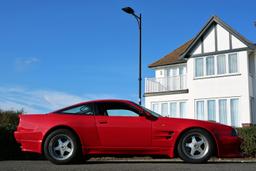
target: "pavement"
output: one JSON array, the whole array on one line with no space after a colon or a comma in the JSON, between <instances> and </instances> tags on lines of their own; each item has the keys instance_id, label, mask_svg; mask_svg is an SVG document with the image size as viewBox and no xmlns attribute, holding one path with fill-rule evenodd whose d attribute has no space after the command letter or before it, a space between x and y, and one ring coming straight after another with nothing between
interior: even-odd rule
<instances>
[{"instance_id":1,"label":"pavement","mask_svg":"<svg viewBox=\"0 0 256 171\"><path fill-rule=\"evenodd\" d=\"M92 158L87 161L90 162L98 162L96 161L105 162L135 162L133 161L140 162L146 162L144 163L150 162L154 163L155 162L171 162L184 163L181 159L177 158L171 159L153 159L150 157L141 157L123 158L105 157L101 157L99 158ZM212 158L207 162L210 163L256 163L256 158Z\"/></svg>"},{"instance_id":2,"label":"pavement","mask_svg":"<svg viewBox=\"0 0 256 171\"><path fill-rule=\"evenodd\" d=\"M18 160L0 161L0 171L38 171L36 170L45 171L106 171L166 171L164 170L173 171L177 171L181 170L192 171L239 171L243 170L250 171L256 171L256 159L220 159L214 158L209 160L209 162L204 164L193 164L185 163L179 159L168 159L132 158L117 159L113 158L93 158L81 164L63 165L55 165L46 160Z\"/></svg>"}]
</instances>

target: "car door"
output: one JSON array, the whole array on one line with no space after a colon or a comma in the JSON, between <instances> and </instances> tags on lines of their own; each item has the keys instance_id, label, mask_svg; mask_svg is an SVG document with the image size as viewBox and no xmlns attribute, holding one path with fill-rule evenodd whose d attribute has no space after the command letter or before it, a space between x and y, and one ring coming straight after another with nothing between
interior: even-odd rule
<instances>
[{"instance_id":1,"label":"car door","mask_svg":"<svg viewBox=\"0 0 256 171\"><path fill-rule=\"evenodd\" d=\"M101 145L106 148L119 149L117 148L130 149L142 149L147 148L151 146L151 121L142 115L140 111L129 105L124 103L118 102L105 102L103 103L98 103L97 105L99 114L95 116L96 124L98 130L98 134L100 139Z\"/></svg>"},{"instance_id":2,"label":"car door","mask_svg":"<svg viewBox=\"0 0 256 171\"><path fill-rule=\"evenodd\" d=\"M94 148L100 146L100 143L97 131L97 129L95 121L95 115L94 117L95 112L94 108L94 104L90 103L85 103L87 104L82 104L69 107L55 112L56 113L62 114L63 124L69 126L77 132L81 139L82 143L83 146L87 148Z\"/></svg>"}]
</instances>

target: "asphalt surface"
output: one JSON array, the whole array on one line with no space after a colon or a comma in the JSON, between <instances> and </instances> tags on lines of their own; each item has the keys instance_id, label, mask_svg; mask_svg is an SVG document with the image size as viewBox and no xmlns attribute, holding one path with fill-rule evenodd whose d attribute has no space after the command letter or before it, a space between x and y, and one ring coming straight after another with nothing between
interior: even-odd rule
<instances>
[{"instance_id":1,"label":"asphalt surface","mask_svg":"<svg viewBox=\"0 0 256 171\"><path fill-rule=\"evenodd\" d=\"M43 171L109 171L153 171L167 171L165 170L172 171L204 171L242 171L240 170L249 171L256 171L256 162L246 162L242 161L239 162L235 161L231 162L225 161L211 161L205 164L190 164L184 163L180 161L175 160L168 161L170 160L131 160L133 161L124 160L98 161L88 161L84 163L80 164L68 165L55 165L49 162L44 160L36 161L23 160L19 161L11 161L0 161L0 171L13 171L11 170L20 171L34 171L38 170Z\"/></svg>"}]
</instances>

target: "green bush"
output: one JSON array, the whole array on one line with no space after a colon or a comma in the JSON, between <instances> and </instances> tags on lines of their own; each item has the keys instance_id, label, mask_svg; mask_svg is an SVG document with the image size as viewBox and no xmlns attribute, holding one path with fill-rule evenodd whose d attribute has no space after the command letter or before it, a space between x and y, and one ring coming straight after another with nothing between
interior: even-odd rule
<instances>
[{"instance_id":1,"label":"green bush","mask_svg":"<svg viewBox=\"0 0 256 171\"><path fill-rule=\"evenodd\" d=\"M241 146L241 150L244 156L247 157L256 157L256 126L251 127L241 128L238 129L239 135L243 140L243 142Z\"/></svg>"},{"instance_id":2,"label":"green bush","mask_svg":"<svg viewBox=\"0 0 256 171\"><path fill-rule=\"evenodd\" d=\"M14 136L14 132L16 129L18 125L19 119L18 115L23 112L22 110L18 111L4 111L0 109L0 160L8 160L27 159L32 159L34 160L43 159L40 155L31 153L24 153L21 151L20 144L17 143Z\"/></svg>"},{"instance_id":3,"label":"green bush","mask_svg":"<svg viewBox=\"0 0 256 171\"><path fill-rule=\"evenodd\" d=\"M17 127L19 119L18 116L18 114L22 113L22 111L6 111L0 110L0 160L7 159L11 159L15 158L16 159L21 158L22 154L20 147L20 146L16 141L13 134Z\"/></svg>"},{"instance_id":4,"label":"green bush","mask_svg":"<svg viewBox=\"0 0 256 171\"><path fill-rule=\"evenodd\" d=\"M8 110L9 111L4 111L0 109L0 128L4 128L8 130L16 130L16 128L18 124L19 120L18 115L19 114L23 112L22 110L18 111L14 111Z\"/></svg>"}]
</instances>

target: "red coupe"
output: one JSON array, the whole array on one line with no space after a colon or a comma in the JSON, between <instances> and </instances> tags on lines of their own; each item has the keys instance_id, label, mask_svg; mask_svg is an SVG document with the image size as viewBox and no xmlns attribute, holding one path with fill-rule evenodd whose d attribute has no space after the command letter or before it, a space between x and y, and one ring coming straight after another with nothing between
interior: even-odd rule
<instances>
[{"instance_id":1,"label":"red coupe","mask_svg":"<svg viewBox=\"0 0 256 171\"><path fill-rule=\"evenodd\" d=\"M98 100L96 101L90 101L78 104L46 114L27 114L19 115L20 118L19 125L15 134L16 139L21 145L23 151L34 152L44 154L48 160L56 164L66 164L74 161L83 156L102 155L119 155L123 154L132 155L165 155L171 158L175 157L179 157L186 162L197 163L206 162L211 156L224 157L240 157L240 147L241 141L235 129L229 126L211 122L188 119L183 119L163 117L158 114L130 101L122 100Z\"/></svg>"}]
</instances>

